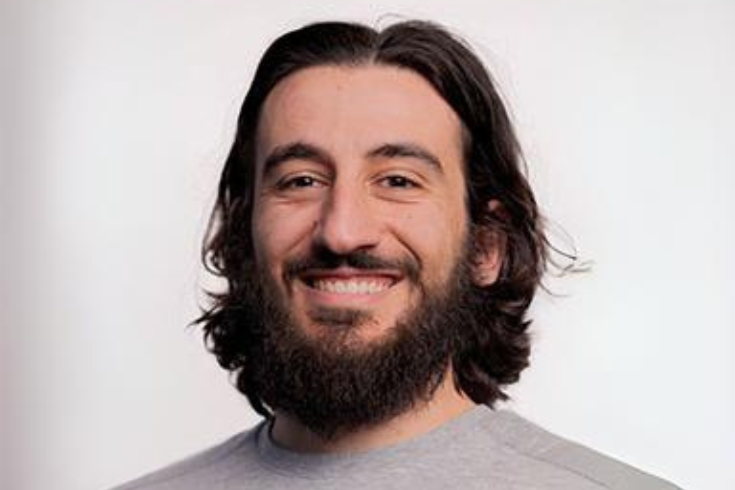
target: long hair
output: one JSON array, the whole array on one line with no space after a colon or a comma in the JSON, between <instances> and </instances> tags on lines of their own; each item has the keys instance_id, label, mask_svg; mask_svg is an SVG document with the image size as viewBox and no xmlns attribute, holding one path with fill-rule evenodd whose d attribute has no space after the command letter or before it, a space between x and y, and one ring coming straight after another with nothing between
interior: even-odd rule
<instances>
[{"instance_id":1,"label":"long hair","mask_svg":"<svg viewBox=\"0 0 735 490\"><path fill-rule=\"evenodd\" d=\"M497 400L507 398L502 387L518 380L520 373L529 363L530 345L526 312L546 268L548 248L536 202L525 175L521 150L505 107L487 70L465 42L438 25L421 21L408 21L395 24L380 31L358 24L337 22L315 23L285 34L274 41L262 57L238 118L236 135L222 172L216 201L202 251L202 258L208 270L226 280L227 286L223 293L211 295L212 303L195 322L203 325L205 341L221 366L236 375L238 389L244 393L256 411L265 416L271 415L257 393L249 387L247 364L242 347L252 339L248 327L233 321L244 288L243 278L252 262L251 223L253 201L255 138L261 108L270 91L284 78L308 67L329 65L354 66L373 64L408 69L422 76L453 109L462 123L468 212L474 229L485 228L504 242L503 263L497 281L483 289L481 307L491 319L472 341L453 354L452 363L456 386L474 401L491 405ZM490 199L500 202L499 210L489 209Z\"/></svg>"}]
</instances>

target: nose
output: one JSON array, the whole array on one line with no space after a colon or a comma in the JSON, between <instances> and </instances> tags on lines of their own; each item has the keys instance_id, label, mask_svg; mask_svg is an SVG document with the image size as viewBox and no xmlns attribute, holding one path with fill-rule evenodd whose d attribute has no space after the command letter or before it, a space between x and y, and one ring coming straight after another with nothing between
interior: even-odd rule
<instances>
[{"instance_id":1,"label":"nose","mask_svg":"<svg viewBox=\"0 0 735 490\"><path fill-rule=\"evenodd\" d=\"M325 247L335 253L342 255L360 250L367 250L378 245L380 238L380 217L376 215L375 211L365 190L358 185L344 185L336 182L331 189L327 199L323 203L319 219L316 226L314 239L317 245Z\"/></svg>"}]
</instances>

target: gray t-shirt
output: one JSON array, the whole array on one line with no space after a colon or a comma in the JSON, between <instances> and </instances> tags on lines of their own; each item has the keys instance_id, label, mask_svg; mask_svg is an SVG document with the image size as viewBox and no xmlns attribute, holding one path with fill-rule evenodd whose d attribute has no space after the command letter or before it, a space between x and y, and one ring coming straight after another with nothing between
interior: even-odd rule
<instances>
[{"instance_id":1,"label":"gray t-shirt","mask_svg":"<svg viewBox=\"0 0 735 490\"><path fill-rule=\"evenodd\" d=\"M596 490L609 489L632 490L676 490L676 486L587 448L551 434L510 411L496 411L484 406L478 407L426 434L397 445L361 453L339 454L306 454L290 451L274 444L265 422L210 449L113 490L222 490L317 489L321 490L410 489L432 490L436 489L549 490Z\"/></svg>"}]
</instances>

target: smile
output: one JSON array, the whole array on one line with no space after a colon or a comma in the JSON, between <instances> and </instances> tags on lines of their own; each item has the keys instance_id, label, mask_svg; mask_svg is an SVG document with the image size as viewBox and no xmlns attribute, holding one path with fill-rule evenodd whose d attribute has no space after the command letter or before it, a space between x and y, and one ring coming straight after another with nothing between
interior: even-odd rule
<instances>
[{"instance_id":1,"label":"smile","mask_svg":"<svg viewBox=\"0 0 735 490\"><path fill-rule=\"evenodd\" d=\"M385 278L373 278L369 279L357 278L351 279L318 279L313 281L310 285L312 288L329 293L340 294L376 294L386 290L392 285L392 281Z\"/></svg>"},{"instance_id":2,"label":"smile","mask_svg":"<svg viewBox=\"0 0 735 490\"><path fill-rule=\"evenodd\" d=\"M348 295L357 296L374 296L385 292L401 280L402 276L396 273L381 271L368 271L349 268L339 268L332 270L325 270L311 271L301 276L301 280L311 291L332 296Z\"/></svg>"}]
</instances>

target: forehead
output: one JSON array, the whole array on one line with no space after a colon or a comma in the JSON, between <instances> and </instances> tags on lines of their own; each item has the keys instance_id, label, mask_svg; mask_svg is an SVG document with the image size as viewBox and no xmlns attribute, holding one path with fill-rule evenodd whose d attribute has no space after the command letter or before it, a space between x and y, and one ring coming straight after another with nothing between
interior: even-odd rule
<instances>
[{"instance_id":1,"label":"forehead","mask_svg":"<svg viewBox=\"0 0 735 490\"><path fill-rule=\"evenodd\" d=\"M298 141L312 143L338 154L350 151L359 151L388 142L409 142L421 145L447 159L461 159L461 123L455 112L424 78L409 70L390 66L368 64L356 66L319 66L300 70L278 83L265 100L258 125L257 146L258 161L273 148Z\"/></svg>"}]
</instances>

